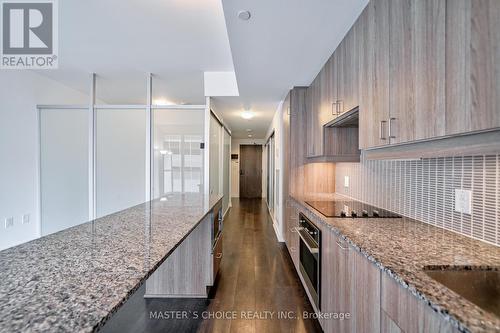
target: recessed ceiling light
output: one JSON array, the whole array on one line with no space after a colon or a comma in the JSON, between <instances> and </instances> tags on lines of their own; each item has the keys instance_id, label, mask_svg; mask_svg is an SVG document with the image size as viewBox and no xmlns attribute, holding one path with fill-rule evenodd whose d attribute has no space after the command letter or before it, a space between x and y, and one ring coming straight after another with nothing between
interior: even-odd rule
<instances>
[{"instance_id":1,"label":"recessed ceiling light","mask_svg":"<svg viewBox=\"0 0 500 333\"><path fill-rule=\"evenodd\" d=\"M250 138L253 136L250 134L247 136Z\"/></svg>"},{"instance_id":2,"label":"recessed ceiling light","mask_svg":"<svg viewBox=\"0 0 500 333\"><path fill-rule=\"evenodd\" d=\"M241 117L248 120L253 118L254 117L254 113L250 111L244 111L241 113Z\"/></svg>"},{"instance_id":3,"label":"recessed ceiling light","mask_svg":"<svg viewBox=\"0 0 500 333\"><path fill-rule=\"evenodd\" d=\"M243 11L239 11L237 15L239 19L246 21L250 19L251 15L251 13L250 12L246 10L241 10Z\"/></svg>"}]
</instances>

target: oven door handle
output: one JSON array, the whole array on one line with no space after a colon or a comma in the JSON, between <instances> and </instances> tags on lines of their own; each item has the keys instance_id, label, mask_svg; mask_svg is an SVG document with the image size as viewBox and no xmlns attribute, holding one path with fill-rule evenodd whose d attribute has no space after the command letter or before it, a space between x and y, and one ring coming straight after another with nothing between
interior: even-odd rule
<instances>
[{"instance_id":1,"label":"oven door handle","mask_svg":"<svg viewBox=\"0 0 500 333\"><path fill-rule=\"evenodd\" d=\"M304 228L296 228L298 229L298 233L301 239L304 243L310 252L314 254L317 253L319 253L319 247L311 237L305 230L304 232Z\"/></svg>"}]
</instances>

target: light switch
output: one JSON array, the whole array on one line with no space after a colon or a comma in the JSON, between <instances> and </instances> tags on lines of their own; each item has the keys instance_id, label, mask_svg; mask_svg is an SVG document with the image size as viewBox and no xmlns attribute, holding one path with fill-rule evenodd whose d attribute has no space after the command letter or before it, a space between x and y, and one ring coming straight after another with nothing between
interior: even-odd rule
<instances>
[{"instance_id":1,"label":"light switch","mask_svg":"<svg viewBox=\"0 0 500 333\"><path fill-rule=\"evenodd\" d=\"M472 192L471 190L455 189L455 211L458 212L471 215L471 208Z\"/></svg>"},{"instance_id":2,"label":"light switch","mask_svg":"<svg viewBox=\"0 0 500 333\"><path fill-rule=\"evenodd\" d=\"M30 214L24 214L22 217L22 224L28 224L30 221Z\"/></svg>"},{"instance_id":3,"label":"light switch","mask_svg":"<svg viewBox=\"0 0 500 333\"><path fill-rule=\"evenodd\" d=\"M14 226L14 218L12 217L10 217L5 219L5 229L10 228Z\"/></svg>"},{"instance_id":4,"label":"light switch","mask_svg":"<svg viewBox=\"0 0 500 333\"><path fill-rule=\"evenodd\" d=\"M344 176L344 187L348 188L349 186L349 176Z\"/></svg>"}]
</instances>

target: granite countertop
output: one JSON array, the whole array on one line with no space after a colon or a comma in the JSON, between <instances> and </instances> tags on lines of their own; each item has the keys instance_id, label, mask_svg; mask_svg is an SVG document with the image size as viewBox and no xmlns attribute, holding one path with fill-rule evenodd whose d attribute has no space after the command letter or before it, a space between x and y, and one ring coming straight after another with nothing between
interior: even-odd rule
<instances>
[{"instance_id":1,"label":"granite countertop","mask_svg":"<svg viewBox=\"0 0 500 333\"><path fill-rule=\"evenodd\" d=\"M326 218L319 212L305 203L305 201L326 199L345 198L339 195L296 197L291 197L313 222L319 221L341 236L357 250L419 298L424 300L437 312L462 332L500 332L500 318L484 310L427 276L423 271L423 267L436 266L442 268L456 268L466 266L470 268L479 267L497 269L500 265L500 248L450 231L404 217L400 219L334 218Z\"/></svg>"},{"instance_id":2,"label":"granite countertop","mask_svg":"<svg viewBox=\"0 0 500 333\"><path fill-rule=\"evenodd\" d=\"M201 221L220 200L222 196L206 196L198 194L180 194L167 197L166 201L155 200L35 240L0 252L0 332L91 332L97 330L145 281L153 272Z\"/></svg>"}]
</instances>

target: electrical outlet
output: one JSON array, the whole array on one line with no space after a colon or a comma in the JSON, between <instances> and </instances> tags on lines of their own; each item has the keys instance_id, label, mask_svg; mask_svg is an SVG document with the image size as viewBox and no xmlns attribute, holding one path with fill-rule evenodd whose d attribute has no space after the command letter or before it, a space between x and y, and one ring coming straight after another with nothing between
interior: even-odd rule
<instances>
[{"instance_id":1,"label":"electrical outlet","mask_svg":"<svg viewBox=\"0 0 500 333\"><path fill-rule=\"evenodd\" d=\"M344 176L344 187L348 188L349 186L349 176Z\"/></svg>"},{"instance_id":2,"label":"electrical outlet","mask_svg":"<svg viewBox=\"0 0 500 333\"><path fill-rule=\"evenodd\" d=\"M458 212L471 215L471 208L472 192L471 190L455 189L455 211Z\"/></svg>"},{"instance_id":3,"label":"electrical outlet","mask_svg":"<svg viewBox=\"0 0 500 333\"><path fill-rule=\"evenodd\" d=\"M10 217L5 219L5 229L10 228L14 226L14 218L12 217Z\"/></svg>"},{"instance_id":4,"label":"electrical outlet","mask_svg":"<svg viewBox=\"0 0 500 333\"><path fill-rule=\"evenodd\" d=\"M24 214L22 217L22 224L28 224L30 221L30 214Z\"/></svg>"}]
</instances>

